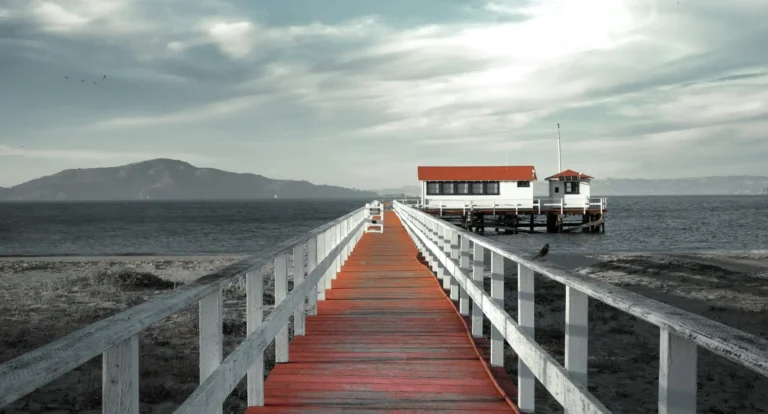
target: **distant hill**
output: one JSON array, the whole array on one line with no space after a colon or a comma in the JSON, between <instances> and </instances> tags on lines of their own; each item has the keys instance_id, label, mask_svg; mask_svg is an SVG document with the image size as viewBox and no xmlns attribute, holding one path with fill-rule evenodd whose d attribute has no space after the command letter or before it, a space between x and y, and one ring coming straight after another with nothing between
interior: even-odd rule
<instances>
[{"instance_id":1,"label":"distant hill","mask_svg":"<svg viewBox=\"0 0 768 414\"><path fill-rule=\"evenodd\" d=\"M592 183L591 194L608 196L613 195L717 195L760 194L768 187L768 177L756 176L714 176L710 177L670 179L632 179L626 178L610 179L595 179Z\"/></svg>"},{"instance_id":2,"label":"distant hill","mask_svg":"<svg viewBox=\"0 0 768 414\"><path fill-rule=\"evenodd\" d=\"M327 198L355 198L372 199L378 196L374 192L324 185L316 185L306 181L280 180L249 173L234 173L212 168L198 168L186 162L168 159L156 159L115 167L65 170L53 175L38 178L10 188L0 190L0 200L11 201L42 201L65 200L79 201L96 200L186 200L239 199L272 199L276 194L278 198Z\"/></svg>"},{"instance_id":3,"label":"distant hill","mask_svg":"<svg viewBox=\"0 0 768 414\"><path fill-rule=\"evenodd\" d=\"M421 197L421 190L419 186L406 186L398 188L388 188L382 189L375 191L381 196L395 196L400 197L404 196L417 197Z\"/></svg>"}]
</instances>

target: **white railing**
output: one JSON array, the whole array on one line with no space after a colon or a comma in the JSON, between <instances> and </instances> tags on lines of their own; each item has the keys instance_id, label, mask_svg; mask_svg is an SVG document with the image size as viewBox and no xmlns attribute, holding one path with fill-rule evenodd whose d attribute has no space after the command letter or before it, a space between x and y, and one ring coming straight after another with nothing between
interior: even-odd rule
<instances>
[{"instance_id":1,"label":"white railing","mask_svg":"<svg viewBox=\"0 0 768 414\"><path fill-rule=\"evenodd\" d=\"M199 301L200 385L175 413L221 413L223 401L247 373L248 405L259 406L264 404L263 380L264 370L263 353L271 341L275 340L275 358L278 363L288 361L288 319L294 314L294 335L305 335L305 316L317 314L317 300L325 300L325 291L363 234L364 208L360 208L340 218L260 253L109 318L104 319L42 347L0 365L0 408L36 390L95 357L102 355L103 364L102 397L102 413L139 414L139 349L138 334L149 326ZM223 344L223 302L222 289L245 276L246 282L246 306L247 338L222 362ZM263 319L263 266L274 259L275 307L267 318ZM288 293L287 257L290 253L294 257L294 289ZM308 259L305 277L304 262L305 247Z\"/></svg>"},{"instance_id":2,"label":"white railing","mask_svg":"<svg viewBox=\"0 0 768 414\"><path fill-rule=\"evenodd\" d=\"M420 250L454 300L458 300L461 314L468 315L472 307L472 334L477 337L483 335L483 316L487 317L492 325L491 340L491 366L503 366L503 341L507 342L518 356L518 406L522 412L534 412L534 380L539 380L568 413L606 413L610 411L587 390L588 301L590 297L660 327L659 394L658 413L696 413L697 348L701 347L768 377L768 341L764 339L592 278L551 265L532 261L509 251L503 245L471 233L416 209L395 202L395 210ZM566 286L565 367L561 365L534 340L534 272ZM504 261L505 257L517 264L518 315L516 322L504 309ZM491 295L483 289L483 266L484 248L491 251ZM471 248L474 260L470 269L468 258Z\"/></svg>"},{"instance_id":3,"label":"white railing","mask_svg":"<svg viewBox=\"0 0 768 414\"><path fill-rule=\"evenodd\" d=\"M495 215L496 210L507 211L513 211L517 214L521 211L528 214L532 210L536 213L540 214L544 211L559 210L560 214L564 213L566 209L582 209L585 213L589 209L599 208L604 211L607 206L607 198L545 198L523 199L507 199L501 198L495 199L477 199L479 200L457 198L445 199L447 198L433 199L427 198L423 208L440 209L441 213L443 209L452 210L461 209L464 214L470 211L478 209L491 209ZM401 203L401 204L410 206L412 204Z\"/></svg>"},{"instance_id":4,"label":"white railing","mask_svg":"<svg viewBox=\"0 0 768 414\"><path fill-rule=\"evenodd\" d=\"M365 232L369 232L384 233L384 209L382 204L378 201L374 201L365 205Z\"/></svg>"}]
</instances>

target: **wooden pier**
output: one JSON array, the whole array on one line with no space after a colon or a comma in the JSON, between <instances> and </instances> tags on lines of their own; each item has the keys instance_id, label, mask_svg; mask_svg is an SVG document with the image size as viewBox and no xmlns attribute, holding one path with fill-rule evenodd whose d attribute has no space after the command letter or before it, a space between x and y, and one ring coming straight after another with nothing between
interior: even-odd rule
<instances>
[{"instance_id":1,"label":"wooden pier","mask_svg":"<svg viewBox=\"0 0 768 414\"><path fill-rule=\"evenodd\" d=\"M290 362L276 365L265 382L265 402L263 407L251 407L246 412L250 414L265 413L350 412L361 413L370 410L442 410L491 413L516 412L512 403L493 376L487 361L481 358L488 346L482 338L473 341L466 324L431 272L419 258L419 252L393 211L385 211L384 233L365 233L318 306L318 315L307 317L306 336L295 337L289 348ZM514 392L514 387L501 369L506 392Z\"/></svg>"},{"instance_id":2,"label":"wooden pier","mask_svg":"<svg viewBox=\"0 0 768 414\"><path fill-rule=\"evenodd\" d=\"M199 305L199 387L173 412L177 414L216 414L239 383L247 377L247 413L426 412L535 412L537 382L571 414L611 413L588 389L588 363L589 301L599 301L659 328L658 405L659 413L695 414L697 401L697 353L700 348L768 377L768 340L645 297L600 280L529 258L529 252L519 253L397 201L388 212L380 202L373 202L340 218L118 314L102 320L0 365L0 409L9 405L96 357L102 360L102 412L106 414L139 414L139 336L145 328L191 305ZM534 333L536 321L534 273L564 285L566 295L564 364L537 343ZM223 288L245 279L247 336L229 355L223 355ZM263 267L274 265L275 306L265 319ZM505 310L505 285L512 274L516 286L516 314L514 318ZM274 341L276 366L264 380L264 353ZM503 369L515 357L518 375L513 383ZM490 291L485 290L486 252L490 257ZM289 321L293 318L294 339L289 341ZM294 284L290 289L288 274L292 273ZM289 254L295 266L288 267ZM504 272L510 263L514 272Z\"/></svg>"}]
</instances>

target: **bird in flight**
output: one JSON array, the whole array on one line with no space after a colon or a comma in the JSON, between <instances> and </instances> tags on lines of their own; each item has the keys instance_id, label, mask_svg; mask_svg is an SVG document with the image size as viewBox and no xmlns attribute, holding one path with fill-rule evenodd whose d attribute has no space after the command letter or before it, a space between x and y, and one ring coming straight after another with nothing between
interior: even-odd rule
<instances>
[{"instance_id":1,"label":"bird in flight","mask_svg":"<svg viewBox=\"0 0 768 414\"><path fill-rule=\"evenodd\" d=\"M549 245L548 243L543 246L543 247L538 253L532 260L534 260L540 257L544 257L548 254L549 250Z\"/></svg>"},{"instance_id":2,"label":"bird in flight","mask_svg":"<svg viewBox=\"0 0 768 414\"><path fill-rule=\"evenodd\" d=\"M102 79L106 79L106 74L105 76L104 74Z\"/></svg>"}]
</instances>

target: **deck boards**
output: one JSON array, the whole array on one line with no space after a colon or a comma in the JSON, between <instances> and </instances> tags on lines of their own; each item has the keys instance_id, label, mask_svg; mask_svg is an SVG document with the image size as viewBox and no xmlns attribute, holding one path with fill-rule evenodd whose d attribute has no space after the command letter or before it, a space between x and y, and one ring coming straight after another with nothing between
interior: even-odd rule
<instances>
[{"instance_id":1,"label":"deck boards","mask_svg":"<svg viewBox=\"0 0 768 414\"><path fill-rule=\"evenodd\" d=\"M499 391L480 359L467 332L466 322L456 313L454 306L445 296L432 274L418 261L418 252L395 213L386 211L383 234L367 233L360 241L326 294L326 300L318 302L318 315L307 317L306 336L295 337L289 345L290 362L276 365L265 382L265 407L249 407L246 413L332 413L343 412L366 413L427 411L488 413L515 412Z\"/></svg>"}]
</instances>

